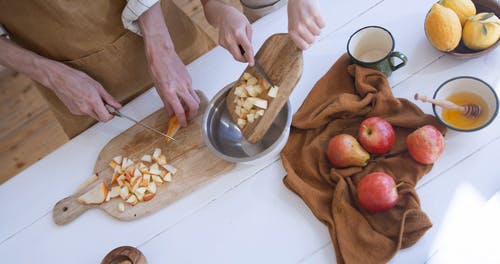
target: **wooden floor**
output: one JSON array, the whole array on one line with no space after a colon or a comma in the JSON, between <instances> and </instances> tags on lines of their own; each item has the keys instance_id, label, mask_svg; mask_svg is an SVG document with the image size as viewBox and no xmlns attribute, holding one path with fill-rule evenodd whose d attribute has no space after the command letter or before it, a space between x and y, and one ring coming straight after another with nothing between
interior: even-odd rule
<instances>
[{"instance_id":1,"label":"wooden floor","mask_svg":"<svg viewBox=\"0 0 500 264\"><path fill-rule=\"evenodd\" d=\"M52 113L47 104L33 85L31 80L24 75L1 70L0 75L0 165L0 184L9 179L56 149L69 140ZM217 31L209 25L204 16L202 7L199 0L173 0L193 21L196 25L210 37L217 44ZM226 0L236 7L241 10L238 0Z\"/></svg>"}]
</instances>

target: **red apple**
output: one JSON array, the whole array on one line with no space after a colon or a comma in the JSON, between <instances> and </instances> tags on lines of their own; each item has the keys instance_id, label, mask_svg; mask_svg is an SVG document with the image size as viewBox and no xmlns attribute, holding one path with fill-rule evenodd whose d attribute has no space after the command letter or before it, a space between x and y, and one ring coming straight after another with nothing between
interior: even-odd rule
<instances>
[{"instance_id":1,"label":"red apple","mask_svg":"<svg viewBox=\"0 0 500 264\"><path fill-rule=\"evenodd\" d=\"M443 135L441 133L438 129L431 125L426 125L416 130L410 134L407 138L407 145L410 156L415 160L420 163L425 164L433 164L440 156L443 153L445 144Z\"/></svg>"},{"instance_id":2,"label":"red apple","mask_svg":"<svg viewBox=\"0 0 500 264\"><path fill-rule=\"evenodd\" d=\"M367 175L363 177L360 181L357 186L357 192L358 200L361 206L365 209L370 212L381 212L386 211L394 207L398 200L398 196L397 187L393 178L389 175L385 173L381 172L375 172Z\"/></svg>"},{"instance_id":3,"label":"red apple","mask_svg":"<svg viewBox=\"0 0 500 264\"><path fill-rule=\"evenodd\" d=\"M358 136L361 144L368 152L378 154L389 152L392 147L395 141L395 133L393 128L391 124L384 119L379 117L369 117L362 122L359 129Z\"/></svg>"},{"instance_id":4,"label":"red apple","mask_svg":"<svg viewBox=\"0 0 500 264\"><path fill-rule=\"evenodd\" d=\"M367 162L370 157L369 153L365 151L354 137L348 134L340 134L331 138L329 142L326 154L329 160L334 167L340 168L352 166L365 166Z\"/></svg>"}]
</instances>

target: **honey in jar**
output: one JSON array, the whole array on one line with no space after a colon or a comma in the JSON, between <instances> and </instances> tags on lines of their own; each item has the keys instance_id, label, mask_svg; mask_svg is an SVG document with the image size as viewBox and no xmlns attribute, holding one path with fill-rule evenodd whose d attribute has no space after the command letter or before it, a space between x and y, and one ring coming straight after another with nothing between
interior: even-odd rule
<instances>
[{"instance_id":1,"label":"honey in jar","mask_svg":"<svg viewBox=\"0 0 500 264\"><path fill-rule=\"evenodd\" d=\"M489 111L487 103L483 100L480 96L470 92L459 92L449 96L446 100L450 101L458 105L463 106L469 104L475 104L481 107L482 110L480 115L476 117L468 117L464 116L460 110L456 110L442 109L442 119L451 126L455 128L460 129L467 130L477 128L484 124L487 120Z\"/></svg>"}]
</instances>

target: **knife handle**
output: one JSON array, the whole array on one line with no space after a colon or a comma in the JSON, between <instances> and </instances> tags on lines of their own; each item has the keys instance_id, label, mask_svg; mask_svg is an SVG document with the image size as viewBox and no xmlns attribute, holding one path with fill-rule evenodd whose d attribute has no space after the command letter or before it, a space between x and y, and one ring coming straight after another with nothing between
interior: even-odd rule
<instances>
[{"instance_id":1,"label":"knife handle","mask_svg":"<svg viewBox=\"0 0 500 264\"><path fill-rule=\"evenodd\" d=\"M104 103L105 106L109 113L115 116L117 116L121 117L121 114L117 109L110 105L106 103Z\"/></svg>"},{"instance_id":2,"label":"knife handle","mask_svg":"<svg viewBox=\"0 0 500 264\"><path fill-rule=\"evenodd\" d=\"M242 56L243 55L245 54L245 51L243 47L239 44L238 43L238 47Z\"/></svg>"}]
</instances>

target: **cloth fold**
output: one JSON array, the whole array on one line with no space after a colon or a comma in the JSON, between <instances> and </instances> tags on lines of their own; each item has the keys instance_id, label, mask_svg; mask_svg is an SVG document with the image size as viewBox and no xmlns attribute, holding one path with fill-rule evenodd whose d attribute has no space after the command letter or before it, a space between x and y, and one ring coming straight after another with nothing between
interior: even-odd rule
<instances>
[{"instance_id":1,"label":"cloth fold","mask_svg":"<svg viewBox=\"0 0 500 264\"><path fill-rule=\"evenodd\" d=\"M338 263L384 263L390 260L398 250L415 244L433 224L420 207L420 202L414 187L418 181L431 170L432 166L419 164L409 156L406 146L406 136L419 127L429 124L433 125L445 135L446 129L435 117L425 114L415 105L408 100L394 97L386 77L381 72L356 65L350 65L349 56L345 53L315 85L293 118L289 139L281 154L282 163L288 175L283 179L286 186L300 196L319 220L328 226L335 250ZM372 161L365 167L351 167L340 169L332 168L325 154L329 139L340 133L351 134L357 138L358 129L361 122L369 116L380 116L393 125L396 135L396 141L390 152L382 155L372 155ZM376 171L386 172L394 177L396 183L405 182L398 188L399 198L397 205L391 210L381 213L369 213L358 204L356 186L360 179L367 174Z\"/></svg>"}]
</instances>

